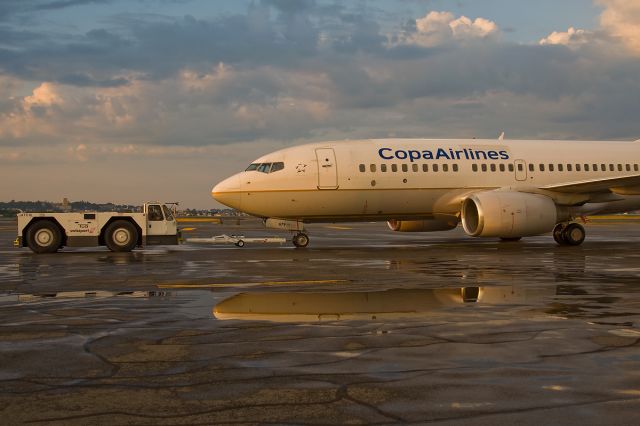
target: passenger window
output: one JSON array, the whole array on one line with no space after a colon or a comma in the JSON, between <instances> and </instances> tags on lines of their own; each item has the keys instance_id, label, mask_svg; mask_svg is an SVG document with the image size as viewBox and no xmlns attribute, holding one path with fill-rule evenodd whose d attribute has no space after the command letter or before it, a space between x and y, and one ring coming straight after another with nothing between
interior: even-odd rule
<instances>
[{"instance_id":1,"label":"passenger window","mask_svg":"<svg viewBox=\"0 0 640 426\"><path fill-rule=\"evenodd\" d=\"M534 171L534 164L531 164L530 162L529 167L529 171L532 172Z\"/></svg>"},{"instance_id":2,"label":"passenger window","mask_svg":"<svg viewBox=\"0 0 640 426\"><path fill-rule=\"evenodd\" d=\"M408 170L408 165L406 164L402 164L402 170L403 172L407 172Z\"/></svg>"},{"instance_id":3,"label":"passenger window","mask_svg":"<svg viewBox=\"0 0 640 426\"><path fill-rule=\"evenodd\" d=\"M512 164L508 164L508 169L510 172L514 172L515 170L514 165ZM522 164L518 164L518 170L521 171L523 170L523 168Z\"/></svg>"},{"instance_id":4,"label":"passenger window","mask_svg":"<svg viewBox=\"0 0 640 426\"><path fill-rule=\"evenodd\" d=\"M148 220L151 221L162 221L163 219L161 208L159 205L148 205Z\"/></svg>"},{"instance_id":5,"label":"passenger window","mask_svg":"<svg viewBox=\"0 0 640 426\"><path fill-rule=\"evenodd\" d=\"M370 164L370 170L372 173L376 172L376 164Z\"/></svg>"},{"instance_id":6,"label":"passenger window","mask_svg":"<svg viewBox=\"0 0 640 426\"><path fill-rule=\"evenodd\" d=\"M359 167L359 171L361 172L365 172L366 170L366 168L364 164L360 164Z\"/></svg>"},{"instance_id":7,"label":"passenger window","mask_svg":"<svg viewBox=\"0 0 640 426\"><path fill-rule=\"evenodd\" d=\"M448 164L444 164L443 167L443 172L448 172Z\"/></svg>"},{"instance_id":8,"label":"passenger window","mask_svg":"<svg viewBox=\"0 0 640 426\"><path fill-rule=\"evenodd\" d=\"M499 168L501 172L505 172L506 170L505 166L504 164L500 164L499 167Z\"/></svg>"},{"instance_id":9,"label":"passenger window","mask_svg":"<svg viewBox=\"0 0 640 426\"><path fill-rule=\"evenodd\" d=\"M615 169L613 164L609 164L609 169L610 171L614 171Z\"/></svg>"},{"instance_id":10,"label":"passenger window","mask_svg":"<svg viewBox=\"0 0 640 426\"><path fill-rule=\"evenodd\" d=\"M606 170L606 164L602 163L600 169L601 167L601 171L605 172Z\"/></svg>"},{"instance_id":11,"label":"passenger window","mask_svg":"<svg viewBox=\"0 0 640 426\"><path fill-rule=\"evenodd\" d=\"M562 172L564 170L563 168L563 164L559 164L557 165L558 167L558 171Z\"/></svg>"},{"instance_id":12,"label":"passenger window","mask_svg":"<svg viewBox=\"0 0 640 426\"><path fill-rule=\"evenodd\" d=\"M626 171L631 171L631 166L630 164L626 164Z\"/></svg>"},{"instance_id":13,"label":"passenger window","mask_svg":"<svg viewBox=\"0 0 640 426\"><path fill-rule=\"evenodd\" d=\"M622 165L623 164L618 164L618 171L622 171L623 170Z\"/></svg>"},{"instance_id":14,"label":"passenger window","mask_svg":"<svg viewBox=\"0 0 640 426\"><path fill-rule=\"evenodd\" d=\"M580 164L576 164L575 166L575 170L577 171L581 171L581 166Z\"/></svg>"},{"instance_id":15,"label":"passenger window","mask_svg":"<svg viewBox=\"0 0 640 426\"><path fill-rule=\"evenodd\" d=\"M251 171L256 170L259 166L261 164L257 163L253 163L249 165L245 171Z\"/></svg>"},{"instance_id":16,"label":"passenger window","mask_svg":"<svg viewBox=\"0 0 640 426\"><path fill-rule=\"evenodd\" d=\"M496 172L496 164L491 164L490 166L490 170L493 172Z\"/></svg>"},{"instance_id":17,"label":"passenger window","mask_svg":"<svg viewBox=\"0 0 640 426\"><path fill-rule=\"evenodd\" d=\"M542 173L543 172L545 171L545 167L544 164L539 164L539 169Z\"/></svg>"},{"instance_id":18,"label":"passenger window","mask_svg":"<svg viewBox=\"0 0 640 426\"><path fill-rule=\"evenodd\" d=\"M554 164L549 164L548 167L549 167L549 171L552 172L554 171Z\"/></svg>"},{"instance_id":19,"label":"passenger window","mask_svg":"<svg viewBox=\"0 0 640 426\"><path fill-rule=\"evenodd\" d=\"M635 172L639 171L639 166L638 164L634 164L634 171L637 171Z\"/></svg>"},{"instance_id":20,"label":"passenger window","mask_svg":"<svg viewBox=\"0 0 640 426\"><path fill-rule=\"evenodd\" d=\"M282 162L274 162L272 165L270 172L271 173L273 173L284 169L284 163Z\"/></svg>"},{"instance_id":21,"label":"passenger window","mask_svg":"<svg viewBox=\"0 0 640 426\"><path fill-rule=\"evenodd\" d=\"M458 172L459 168L458 169L458 164L453 164L453 166L452 167L454 172Z\"/></svg>"},{"instance_id":22,"label":"passenger window","mask_svg":"<svg viewBox=\"0 0 640 426\"><path fill-rule=\"evenodd\" d=\"M413 172L417 172L419 171L418 164L412 164L412 170Z\"/></svg>"},{"instance_id":23,"label":"passenger window","mask_svg":"<svg viewBox=\"0 0 640 426\"><path fill-rule=\"evenodd\" d=\"M397 172L398 170L397 164L392 164L391 169L392 167L392 172Z\"/></svg>"},{"instance_id":24,"label":"passenger window","mask_svg":"<svg viewBox=\"0 0 640 426\"><path fill-rule=\"evenodd\" d=\"M589 171L589 164L584 164L584 171Z\"/></svg>"},{"instance_id":25,"label":"passenger window","mask_svg":"<svg viewBox=\"0 0 640 426\"><path fill-rule=\"evenodd\" d=\"M438 164L433 164L432 167L432 171L434 172L438 172Z\"/></svg>"},{"instance_id":26,"label":"passenger window","mask_svg":"<svg viewBox=\"0 0 640 426\"><path fill-rule=\"evenodd\" d=\"M481 167L482 171L485 172L487 171L487 164L482 164Z\"/></svg>"},{"instance_id":27,"label":"passenger window","mask_svg":"<svg viewBox=\"0 0 640 426\"><path fill-rule=\"evenodd\" d=\"M478 166L475 162L473 165L472 163L472 171L477 172L478 170Z\"/></svg>"},{"instance_id":28,"label":"passenger window","mask_svg":"<svg viewBox=\"0 0 640 426\"><path fill-rule=\"evenodd\" d=\"M381 170L381 172L387 172L387 165L385 164L381 164L380 168Z\"/></svg>"},{"instance_id":29,"label":"passenger window","mask_svg":"<svg viewBox=\"0 0 640 426\"><path fill-rule=\"evenodd\" d=\"M271 167L271 163L263 163L258 166L257 171L264 173L269 173Z\"/></svg>"},{"instance_id":30,"label":"passenger window","mask_svg":"<svg viewBox=\"0 0 640 426\"><path fill-rule=\"evenodd\" d=\"M422 168L423 172L428 172L428 166L427 164L423 164Z\"/></svg>"},{"instance_id":31,"label":"passenger window","mask_svg":"<svg viewBox=\"0 0 640 426\"><path fill-rule=\"evenodd\" d=\"M573 169L571 164L567 164L567 171L571 172Z\"/></svg>"},{"instance_id":32,"label":"passenger window","mask_svg":"<svg viewBox=\"0 0 640 426\"><path fill-rule=\"evenodd\" d=\"M598 166L597 164L593 164L593 168L592 170L597 172L598 170Z\"/></svg>"}]
</instances>

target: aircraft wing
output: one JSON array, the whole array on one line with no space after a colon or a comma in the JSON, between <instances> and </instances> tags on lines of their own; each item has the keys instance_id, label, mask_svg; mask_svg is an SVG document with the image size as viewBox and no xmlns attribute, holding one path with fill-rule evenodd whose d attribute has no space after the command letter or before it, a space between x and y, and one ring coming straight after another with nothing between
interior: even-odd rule
<instances>
[{"instance_id":1,"label":"aircraft wing","mask_svg":"<svg viewBox=\"0 0 640 426\"><path fill-rule=\"evenodd\" d=\"M611 192L624 195L640 195L640 174L629 176L612 178L594 179L544 186L540 189L563 193L602 193Z\"/></svg>"}]
</instances>

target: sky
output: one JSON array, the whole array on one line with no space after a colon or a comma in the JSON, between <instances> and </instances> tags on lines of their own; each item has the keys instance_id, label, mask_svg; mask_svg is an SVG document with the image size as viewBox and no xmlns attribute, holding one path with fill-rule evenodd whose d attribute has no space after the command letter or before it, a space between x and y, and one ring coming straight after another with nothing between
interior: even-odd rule
<instances>
[{"instance_id":1,"label":"sky","mask_svg":"<svg viewBox=\"0 0 640 426\"><path fill-rule=\"evenodd\" d=\"M100 202L140 203L145 200L176 201L189 208L219 208L209 194L213 184L245 168L253 159L275 150L312 141L391 137L497 138L503 130L512 139L634 140L640 137L640 0L404 0L337 1L331 0L0 0L0 200L85 200Z\"/></svg>"}]
</instances>

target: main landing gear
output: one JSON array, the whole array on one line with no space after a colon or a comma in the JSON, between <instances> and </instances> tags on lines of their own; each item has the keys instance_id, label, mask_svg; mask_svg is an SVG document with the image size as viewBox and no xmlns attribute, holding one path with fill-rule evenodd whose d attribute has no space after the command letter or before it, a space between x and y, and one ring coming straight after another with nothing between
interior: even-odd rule
<instances>
[{"instance_id":1,"label":"main landing gear","mask_svg":"<svg viewBox=\"0 0 640 426\"><path fill-rule=\"evenodd\" d=\"M302 248L306 247L309 243L310 240L307 234L300 232L293 236L292 241L292 242L296 248Z\"/></svg>"},{"instance_id":2,"label":"main landing gear","mask_svg":"<svg viewBox=\"0 0 640 426\"><path fill-rule=\"evenodd\" d=\"M586 236L586 233L584 227L577 223L561 223L556 225L553 231L553 236L555 241L560 245L567 245L576 246L582 244Z\"/></svg>"}]
</instances>

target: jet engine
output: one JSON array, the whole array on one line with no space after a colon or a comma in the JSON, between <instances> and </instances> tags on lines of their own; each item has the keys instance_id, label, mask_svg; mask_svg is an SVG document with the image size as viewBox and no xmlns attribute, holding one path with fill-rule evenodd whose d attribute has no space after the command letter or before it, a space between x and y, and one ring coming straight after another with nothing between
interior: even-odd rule
<instances>
[{"instance_id":1,"label":"jet engine","mask_svg":"<svg viewBox=\"0 0 640 426\"><path fill-rule=\"evenodd\" d=\"M389 220L387 223L390 229L397 232L429 232L450 230L456 227L458 223L457 218L453 217L447 220L439 219L411 220L407 221L403 220Z\"/></svg>"},{"instance_id":2,"label":"jet engine","mask_svg":"<svg viewBox=\"0 0 640 426\"><path fill-rule=\"evenodd\" d=\"M509 238L538 235L550 232L557 223L558 215L558 208L552 199L543 195L517 192L513 191L487 191L473 194L464 200L462 207L462 222L464 230L468 235L476 237L498 237Z\"/></svg>"}]
</instances>

